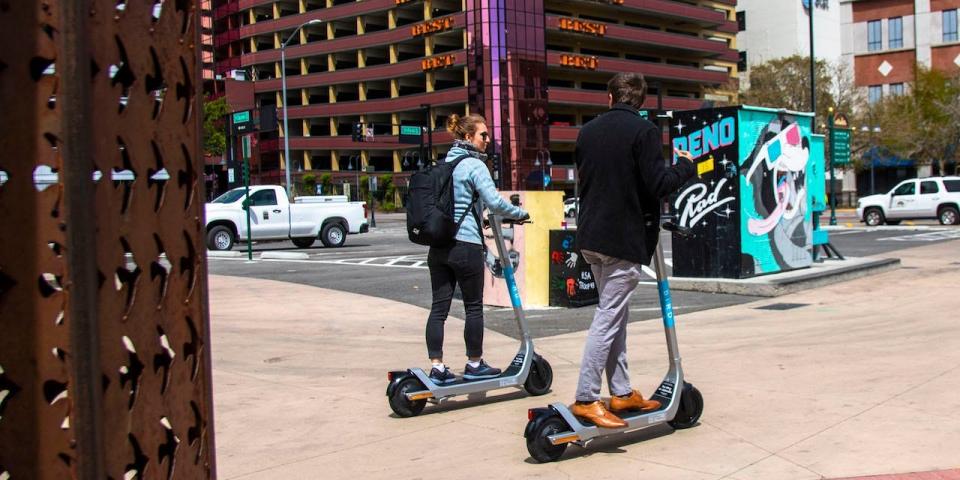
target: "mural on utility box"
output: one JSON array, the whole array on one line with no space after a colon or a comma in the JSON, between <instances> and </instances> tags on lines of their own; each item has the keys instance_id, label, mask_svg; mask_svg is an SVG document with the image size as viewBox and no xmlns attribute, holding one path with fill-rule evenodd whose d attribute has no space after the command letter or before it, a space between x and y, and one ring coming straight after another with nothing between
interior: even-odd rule
<instances>
[{"instance_id":1,"label":"mural on utility box","mask_svg":"<svg viewBox=\"0 0 960 480\"><path fill-rule=\"evenodd\" d=\"M811 161L811 116L764 108L741 106L674 112L670 127L673 148L691 151L697 167L697 176L682 187L670 200L672 212L677 223L692 230L695 238L672 237L674 275L707 278L744 278L810 266L812 262L812 226L810 178L815 162Z\"/></svg>"},{"instance_id":2,"label":"mural on utility box","mask_svg":"<svg viewBox=\"0 0 960 480\"><path fill-rule=\"evenodd\" d=\"M742 269L746 276L787 270L809 266L812 262L812 228L811 201L807 185L811 154L810 124L812 118L744 109L741 113L740 125L741 135L740 142L742 163L740 169L741 210L743 217L741 224L742 248Z\"/></svg>"}]
</instances>

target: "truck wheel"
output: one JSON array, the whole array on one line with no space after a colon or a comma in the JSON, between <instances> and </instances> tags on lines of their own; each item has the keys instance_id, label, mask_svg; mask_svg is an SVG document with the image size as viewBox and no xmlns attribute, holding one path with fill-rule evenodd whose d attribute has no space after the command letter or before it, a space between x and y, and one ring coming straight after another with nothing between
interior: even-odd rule
<instances>
[{"instance_id":1,"label":"truck wheel","mask_svg":"<svg viewBox=\"0 0 960 480\"><path fill-rule=\"evenodd\" d=\"M232 231L228 228L222 225L218 225L207 232L207 245L210 250L226 251L232 249L234 242L234 236Z\"/></svg>"},{"instance_id":2,"label":"truck wheel","mask_svg":"<svg viewBox=\"0 0 960 480\"><path fill-rule=\"evenodd\" d=\"M296 238L293 238L292 241L296 247L302 249L311 247L315 242L317 237L300 237Z\"/></svg>"},{"instance_id":3,"label":"truck wheel","mask_svg":"<svg viewBox=\"0 0 960 480\"><path fill-rule=\"evenodd\" d=\"M885 219L881 209L875 207L871 207L866 210L864 214L864 222L869 226L877 226L884 222Z\"/></svg>"},{"instance_id":4,"label":"truck wheel","mask_svg":"<svg viewBox=\"0 0 960 480\"><path fill-rule=\"evenodd\" d=\"M344 244L346 237L346 231L342 225L338 223L332 223L323 227L321 234L321 242L327 247L340 247Z\"/></svg>"},{"instance_id":5,"label":"truck wheel","mask_svg":"<svg viewBox=\"0 0 960 480\"><path fill-rule=\"evenodd\" d=\"M957 225L960 220L960 216L956 207L950 206L945 206L940 208L938 215L939 220L942 225Z\"/></svg>"}]
</instances>

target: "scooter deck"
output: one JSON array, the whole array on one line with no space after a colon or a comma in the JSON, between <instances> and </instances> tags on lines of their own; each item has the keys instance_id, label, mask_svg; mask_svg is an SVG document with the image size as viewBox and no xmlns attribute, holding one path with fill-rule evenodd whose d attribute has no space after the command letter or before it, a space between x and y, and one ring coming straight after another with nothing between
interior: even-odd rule
<instances>
[{"instance_id":1,"label":"scooter deck","mask_svg":"<svg viewBox=\"0 0 960 480\"><path fill-rule=\"evenodd\" d=\"M629 422L631 420L646 415L648 415L667 410L669 402L669 399L656 399L660 401L660 405L657 409L644 411L638 410L632 410L615 413L614 414L624 420ZM579 424L583 427L597 427L594 423L579 417L575 417Z\"/></svg>"},{"instance_id":2,"label":"scooter deck","mask_svg":"<svg viewBox=\"0 0 960 480\"><path fill-rule=\"evenodd\" d=\"M433 382L433 385L440 387L449 387L468 384L471 384L479 382L501 379L518 375L522 367L523 366L519 366L512 365L506 369L499 375L494 377L475 379L467 379L462 376L460 376L454 381L442 384Z\"/></svg>"}]
</instances>

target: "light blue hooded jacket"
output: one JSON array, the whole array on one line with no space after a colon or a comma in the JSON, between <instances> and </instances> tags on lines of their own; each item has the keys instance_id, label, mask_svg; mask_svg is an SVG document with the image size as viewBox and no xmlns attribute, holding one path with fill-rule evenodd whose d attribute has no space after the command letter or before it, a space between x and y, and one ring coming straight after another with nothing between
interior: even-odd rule
<instances>
[{"instance_id":1,"label":"light blue hooded jacket","mask_svg":"<svg viewBox=\"0 0 960 480\"><path fill-rule=\"evenodd\" d=\"M454 211L454 219L459 220L468 208L476 191L479 195L477 210L482 220L484 208L502 216L513 219L519 219L526 216L527 212L505 200L498 192L485 163L486 155L480 152L471 143L457 139L445 158L445 162L451 162L464 155L470 156L459 163L453 173ZM476 220L475 216L467 212L456 236L456 240L476 244L482 244L481 229Z\"/></svg>"}]
</instances>

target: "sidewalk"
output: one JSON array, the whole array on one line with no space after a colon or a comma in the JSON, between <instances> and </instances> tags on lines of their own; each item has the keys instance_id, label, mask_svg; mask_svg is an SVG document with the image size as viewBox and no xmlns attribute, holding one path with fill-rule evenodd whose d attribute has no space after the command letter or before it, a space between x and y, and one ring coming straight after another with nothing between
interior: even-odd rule
<instances>
[{"instance_id":1,"label":"sidewalk","mask_svg":"<svg viewBox=\"0 0 960 480\"><path fill-rule=\"evenodd\" d=\"M392 417L384 394L387 370L426 365L423 331L426 311L410 305L305 286L231 277L210 276L210 291L217 467L221 479L513 478L774 479L815 479L950 470L960 465L960 268L944 265L943 258L960 258L960 240L895 252L902 269L823 288L732 307L678 315L677 324L686 377L704 393L705 411L698 427L675 432L666 427L595 441L587 450L572 446L558 463L539 465L528 458L523 437L527 408L572 400L585 331L536 340L537 350L554 365L554 392L535 398L513 389L491 392L491 398L454 399L440 407L429 405L421 416L405 419ZM631 371L635 386L648 394L664 373L666 356L661 322L647 321L630 324ZM506 365L517 349L514 340L487 330L485 357L494 365ZM447 327L446 359L458 372L463 357L462 322L451 318ZM805 304L800 308L778 311L756 309L774 303ZM937 473L942 478L958 478L959 471ZM897 478L939 478L930 474Z\"/></svg>"}]
</instances>

